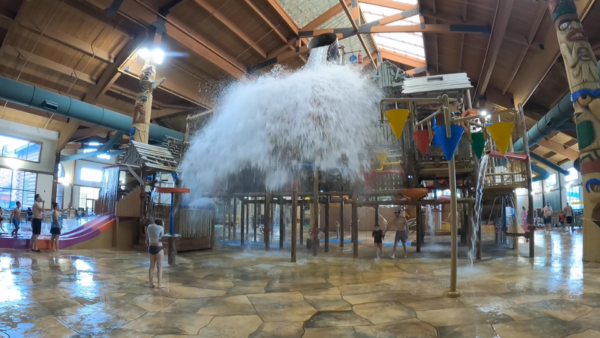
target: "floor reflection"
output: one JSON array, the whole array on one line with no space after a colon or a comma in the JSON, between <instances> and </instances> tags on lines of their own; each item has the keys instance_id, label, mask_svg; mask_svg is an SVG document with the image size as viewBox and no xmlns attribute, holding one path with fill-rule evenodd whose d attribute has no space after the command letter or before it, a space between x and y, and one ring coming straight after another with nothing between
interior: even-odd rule
<instances>
[{"instance_id":1,"label":"floor reflection","mask_svg":"<svg viewBox=\"0 0 600 338\"><path fill-rule=\"evenodd\" d=\"M536 258L528 259L528 243L521 237L518 250L510 250L500 245L484 244L483 259L471 265L464 246L459 253L458 287L464 294L458 300L442 297L449 281L449 247L442 244L429 248L425 246L419 255L410 246L408 258L373 260L374 250L369 240L360 243L360 259L352 259L351 247L331 246L331 252L315 258L304 246L299 246L297 264L289 263L289 251L272 250L268 254L259 249L245 250L224 246L215 251L179 254L177 267L165 266L164 278L168 288L161 290L149 289L147 281L148 256L141 252L117 252L109 250L65 250L58 254L8 250L0 254L0 336L19 337L379 337L600 337L600 264L582 262L582 233L540 232L535 234Z\"/></svg>"}]
</instances>

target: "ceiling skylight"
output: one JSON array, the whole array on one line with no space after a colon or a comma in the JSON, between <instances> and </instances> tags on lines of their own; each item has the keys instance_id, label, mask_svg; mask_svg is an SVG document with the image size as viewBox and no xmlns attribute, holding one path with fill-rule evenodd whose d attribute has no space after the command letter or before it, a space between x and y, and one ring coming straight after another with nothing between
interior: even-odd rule
<instances>
[{"instance_id":1,"label":"ceiling skylight","mask_svg":"<svg viewBox=\"0 0 600 338\"><path fill-rule=\"evenodd\" d=\"M422 33L374 33L373 37L380 49L407 56L414 58L425 60L425 55L423 37ZM359 3L367 22L372 22L401 12L400 10L369 4ZM413 16L408 18L387 24L386 26L403 25L419 25L420 21L419 16ZM395 0L398 2L417 5L418 0Z\"/></svg>"}]
</instances>

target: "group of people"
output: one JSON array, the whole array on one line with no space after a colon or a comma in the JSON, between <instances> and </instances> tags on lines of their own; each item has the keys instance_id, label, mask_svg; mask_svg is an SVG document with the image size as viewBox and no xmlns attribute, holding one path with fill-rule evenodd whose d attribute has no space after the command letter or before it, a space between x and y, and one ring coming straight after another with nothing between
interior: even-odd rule
<instances>
[{"instance_id":1,"label":"group of people","mask_svg":"<svg viewBox=\"0 0 600 338\"><path fill-rule=\"evenodd\" d=\"M375 228L371 235L374 239L374 243L376 250L376 260L380 260L380 253L383 257L383 240L388 230L389 231L395 231L394 244L393 251L391 255L391 259L395 259L396 250L399 242L402 242L404 253L404 257L408 256L407 255L406 248L406 244L408 237L408 228L407 221L405 216L405 212L397 209L394 213L395 217L389 225L389 227L382 231L376 223Z\"/></svg>"},{"instance_id":2,"label":"group of people","mask_svg":"<svg viewBox=\"0 0 600 338\"><path fill-rule=\"evenodd\" d=\"M31 244L31 250L34 252L41 252L38 246L38 239L41 232L43 216L43 213L45 209L45 203L40 194L36 194L32 212L31 225L32 229ZM62 229L62 225L58 203L52 201L52 215L50 231L51 234L50 247L52 251L59 251L59 238ZM21 202L17 200L16 206L10 213L10 223L14 226L10 236L17 237L21 226ZM0 229L4 231L3 225L4 221L4 210L0 207Z\"/></svg>"},{"instance_id":3,"label":"group of people","mask_svg":"<svg viewBox=\"0 0 600 338\"><path fill-rule=\"evenodd\" d=\"M563 229L573 228L574 214L572 207L567 202L566 205L561 211L559 215L559 224L564 227ZM553 210L548 201L546 206L542 209L543 223L544 221L545 231L551 230L552 224ZM525 207L523 205L521 213L521 223L524 230L527 231L527 212Z\"/></svg>"}]
</instances>

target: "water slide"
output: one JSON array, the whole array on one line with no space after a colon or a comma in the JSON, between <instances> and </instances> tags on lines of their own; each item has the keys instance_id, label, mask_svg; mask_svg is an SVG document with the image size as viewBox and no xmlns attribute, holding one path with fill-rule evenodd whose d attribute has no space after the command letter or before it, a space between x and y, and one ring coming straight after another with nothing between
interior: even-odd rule
<instances>
[{"instance_id":1,"label":"water slide","mask_svg":"<svg viewBox=\"0 0 600 338\"><path fill-rule=\"evenodd\" d=\"M86 248L86 241L89 245L91 241L100 239L100 235L106 231L112 228L115 223L115 218L112 216L97 216L83 225L72 230L64 233L60 237L60 249L64 249L72 247L81 248ZM0 237L0 248L21 249L29 249L31 246L31 242L29 238L24 238L20 236L19 238L7 237ZM44 250L50 249L50 234L44 234L39 236L38 245L39 249Z\"/></svg>"}]
</instances>

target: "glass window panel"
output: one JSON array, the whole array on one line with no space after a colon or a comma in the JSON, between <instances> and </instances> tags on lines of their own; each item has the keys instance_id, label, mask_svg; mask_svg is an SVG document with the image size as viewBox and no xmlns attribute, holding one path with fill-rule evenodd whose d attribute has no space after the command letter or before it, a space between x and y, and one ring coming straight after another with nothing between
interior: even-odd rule
<instances>
[{"instance_id":1,"label":"glass window panel","mask_svg":"<svg viewBox=\"0 0 600 338\"><path fill-rule=\"evenodd\" d=\"M57 192L56 201L55 201L58 205L60 210L64 208L62 206L63 204L64 186L61 184L57 184Z\"/></svg>"},{"instance_id":2,"label":"glass window panel","mask_svg":"<svg viewBox=\"0 0 600 338\"><path fill-rule=\"evenodd\" d=\"M5 136L0 135L0 156L3 157L14 158L26 161L39 162L41 147L40 143L31 142L13 137Z\"/></svg>"},{"instance_id":3,"label":"glass window panel","mask_svg":"<svg viewBox=\"0 0 600 338\"><path fill-rule=\"evenodd\" d=\"M11 198L11 190L9 189L0 189L0 206L4 209L12 209ZM4 217L7 218L7 216Z\"/></svg>"},{"instance_id":4,"label":"glass window panel","mask_svg":"<svg viewBox=\"0 0 600 338\"><path fill-rule=\"evenodd\" d=\"M574 168L569 168L568 171L569 171L569 175L565 176L565 181L570 181L577 180L579 177L579 172Z\"/></svg>"},{"instance_id":5,"label":"glass window panel","mask_svg":"<svg viewBox=\"0 0 600 338\"><path fill-rule=\"evenodd\" d=\"M9 188L9 190L12 186L12 174L13 170L4 168L0 168L0 188Z\"/></svg>"},{"instance_id":6,"label":"glass window panel","mask_svg":"<svg viewBox=\"0 0 600 338\"><path fill-rule=\"evenodd\" d=\"M548 186L555 186L557 183L557 178L556 174L551 174L545 181L545 185Z\"/></svg>"}]
</instances>

